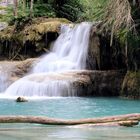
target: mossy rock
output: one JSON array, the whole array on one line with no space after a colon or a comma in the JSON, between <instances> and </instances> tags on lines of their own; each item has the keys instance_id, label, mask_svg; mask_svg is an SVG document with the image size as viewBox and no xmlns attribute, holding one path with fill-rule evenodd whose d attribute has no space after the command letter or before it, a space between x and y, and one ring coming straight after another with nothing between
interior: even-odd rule
<instances>
[{"instance_id":1,"label":"mossy rock","mask_svg":"<svg viewBox=\"0 0 140 140\"><path fill-rule=\"evenodd\" d=\"M10 59L19 60L18 56L22 56L22 54L25 58L32 57L36 57L45 52L44 49L49 49L50 43L56 39L57 38L60 31L60 28L61 24L70 24L71 22L66 19L62 18L47 18L39 17L41 18L29 19L20 19L18 20L14 23L10 22L12 23L6 28L0 31L0 55L3 55L4 53L4 57ZM48 35L53 34L53 38L51 35L51 37Z\"/></svg>"},{"instance_id":2,"label":"mossy rock","mask_svg":"<svg viewBox=\"0 0 140 140\"><path fill-rule=\"evenodd\" d=\"M60 27L61 24L65 24L72 23L66 19L62 18L34 18L36 19L32 19L31 23L26 23L24 27L19 27L17 28L21 30L19 31L16 30L17 26L15 25L9 26L5 29L0 32L0 39L1 41L5 41L9 40L7 41L16 40L18 42L26 43L24 42L28 41L33 42L33 41L37 41L41 40L43 35L48 32L55 32L59 33Z\"/></svg>"},{"instance_id":3,"label":"mossy rock","mask_svg":"<svg viewBox=\"0 0 140 140\"><path fill-rule=\"evenodd\" d=\"M12 39L13 34L15 26L8 26L8 27L1 31L0 32L0 40L3 41L8 40L6 41L11 41Z\"/></svg>"},{"instance_id":4,"label":"mossy rock","mask_svg":"<svg viewBox=\"0 0 140 140\"><path fill-rule=\"evenodd\" d=\"M125 77L122 85L121 96L122 97L128 98L131 99L140 99L140 71L136 72L128 71Z\"/></svg>"}]
</instances>

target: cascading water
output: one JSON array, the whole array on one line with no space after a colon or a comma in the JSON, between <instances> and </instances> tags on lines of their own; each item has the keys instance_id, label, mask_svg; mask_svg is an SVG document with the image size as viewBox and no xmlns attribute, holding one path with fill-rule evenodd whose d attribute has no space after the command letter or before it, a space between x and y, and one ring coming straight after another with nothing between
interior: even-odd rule
<instances>
[{"instance_id":1,"label":"cascading water","mask_svg":"<svg viewBox=\"0 0 140 140\"><path fill-rule=\"evenodd\" d=\"M11 82L9 77L11 76L10 72L8 71L7 73L6 68L5 66L4 68L2 64L0 64L0 93L3 92L7 89Z\"/></svg>"},{"instance_id":2,"label":"cascading water","mask_svg":"<svg viewBox=\"0 0 140 140\"><path fill-rule=\"evenodd\" d=\"M80 70L85 69L86 65L86 60L88 49L89 39L89 35L91 27L91 23L82 23L80 24L75 26L74 28L70 28L70 27L66 25L62 25L61 28L61 33L60 35L54 44L52 51L41 58L40 60L31 71L28 75L22 78L14 83L7 89L5 93L6 95L15 96L74 96L74 91L71 86L71 82L73 78L66 74L65 73L72 70Z\"/></svg>"},{"instance_id":3,"label":"cascading water","mask_svg":"<svg viewBox=\"0 0 140 140\"><path fill-rule=\"evenodd\" d=\"M7 78L8 76L1 72L0 73L0 92L1 92L5 91L8 86L9 85L7 81L8 81Z\"/></svg>"},{"instance_id":4,"label":"cascading water","mask_svg":"<svg viewBox=\"0 0 140 140\"><path fill-rule=\"evenodd\" d=\"M85 69L86 63L86 59L88 48L89 32L90 28L90 24L88 23L83 23L79 25L78 25L73 29L72 30L69 26L63 25L61 28L61 35L60 35L55 43L51 53L50 53L43 57L39 63L34 67L33 72L33 73L48 72L59 72L71 70L76 70Z\"/></svg>"}]
</instances>

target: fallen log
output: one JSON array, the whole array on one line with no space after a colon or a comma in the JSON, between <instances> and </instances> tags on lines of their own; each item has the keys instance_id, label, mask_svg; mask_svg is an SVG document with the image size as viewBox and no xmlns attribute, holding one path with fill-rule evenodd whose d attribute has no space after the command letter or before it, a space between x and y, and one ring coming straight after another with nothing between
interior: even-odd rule
<instances>
[{"instance_id":1,"label":"fallen log","mask_svg":"<svg viewBox=\"0 0 140 140\"><path fill-rule=\"evenodd\" d=\"M123 121L113 122L101 123L93 124L89 123L91 124L87 124L73 125L67 127L70 128L88 128L102 126L100 127L108 126L106 127L112 126L110 127L115 126L120 126L131 127L139 124L139 121L135 120L130 120L132 121Z\"/></svg>"},{"instance_id":2,"label":"fallen log","mask_svg":"<svg viewBox=\"0 0 140 140\"><path fill-rule=\"evenodd\" d=\"M40 124L57 125L71 125L88 124L101 124L105 123L118 122L118 124L121 122L134 121L138 121L139 123L140 119L140 113L135 113L137 114L133 114L121 115L108 117L96 118L92 118L84 119L72 120L58 119L45 117L35 116L0 116L0 123L35 123Z\"/></svg>"}]
</instances>

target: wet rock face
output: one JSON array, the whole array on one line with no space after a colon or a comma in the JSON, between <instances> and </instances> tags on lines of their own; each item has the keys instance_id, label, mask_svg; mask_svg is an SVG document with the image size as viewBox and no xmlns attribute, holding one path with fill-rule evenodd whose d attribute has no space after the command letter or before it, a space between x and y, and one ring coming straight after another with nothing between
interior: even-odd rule
<instances>
[{"instance_id":1,"label":"wet rock face","mask_svg":"<svg viewBox=\"0 0 140 140\"><path fill-rule=\"evenodd\" d=\"M66 72L61 74L60 77L55 77L57 76L50 75L50 77L43 77L52 80L50 81L54 80L66 81L70 81L70 88L73 88L70 90L74 91L74 95L77 96L118 96L120 92L122 83L125 75L125 73L118 71L108 71L84 70L80 70L82 71L78 71ZM7 83L8 81L9 85L11 84L28 73L34 63L34 61L37 59L28 59L24 61L4 62L0 62L1 65L3 69L3 71L9 73L9 77L7 79ZM39 80L38 78L35 80ZM65 96L65 95L66 94L62 95Z\"/></svg>"},{"instance_id":2,"label":"wet rock face","mask_svg":"<svg viewBox=\"0 0 140 140\"><path fill-rule=\"evenodd\" d=\"M32 59L28 59L23 61L16 61L16 63L15 67L11 70L12 76L13 77L21 78L22 77L30 71L33 66L34 62L38 60L35 58L30 58Z\"/></svg>"},{"instance_id":3,"label":"wet rock face","mask_svg":"<svg viewBox=\"0 0 140 140\"><path fill-rule=\"evenodd\" d=\"M121 93L121 97L132 99L140 99L140 71L136 72L130 71L129 70L125 76L124 80L123 81Z\"/></svg>"},{"instance_id":4,"label":"wet rock face","mask_svg":"<svg viewBox=\"0 0 140 140\"><path fill-rule=\"evenodd\" d=\"M97 28L93 26L93 29L92 27L89 39L90 40L89 42L89 46L87 60L87 69L92 70L96 70L101 69L100 66L101 66L100 61L101 63L100 56L101 56L100 49L100 40L97 34Z\"/></svg>"},{"instance_id":5,"label":"wet rock face","mask_svg":"<svg viewBox=\"0 0 140 140\"><path fill-rule=\"evenodd\" d=\"M121 89L121 85L123 81L123 79L125 75L125 73L118 71L85 71L80 73L76 73L78 74L76 75L87 76L86 81L78 81L74 82L74 87L76 91L77 89L77 96L119 96L120 91Z\"/></svg>"},{"instance_id":6,"label":"wet rock face","mask_svg":"<svg viewBox=\"0 0 140 140\"><path fill-rule=\"evenodd\" d=\"M89 41L89 47L87 61L87 69L92 70L113 70L126 69L126 60L122 49L117 41L113 41L114 43L111 47L110 44L110 37L107 35L102 34L104 33L99 33L100 28L99 30L98 26L94 25L93 26L91 30Z\"/></svg>"}]
</instances>

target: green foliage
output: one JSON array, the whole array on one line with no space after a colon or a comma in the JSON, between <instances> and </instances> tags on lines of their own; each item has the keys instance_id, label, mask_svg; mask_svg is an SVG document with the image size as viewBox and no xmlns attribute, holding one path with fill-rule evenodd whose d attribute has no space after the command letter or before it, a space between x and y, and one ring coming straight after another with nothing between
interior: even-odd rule
<instances>
[{"instance_id":1,"label":"green foliage","mask_svg":"<svg viewBox=\"0 0 140 140\"><path fill-rule=\"evenodd\" d=\"M85 7L85 12L83 16L85 20L96 21L101 21L101 29L103 32L105 31L110 34L110 44L113 48L113 38L118 38L122 47L122 51L123 51L127 60L126 60L128 64L128 69L137 71L136 70L140 69L140 55L139 57L140 51L140 45L139 47L140 41L140 2L138 1L134 1L136 2L134 5L133 1L127 0L87 0L89 1L83 0Z\"/></svg>"},{"instance_id":2,"label":"green foliage","mask_svg":"<svg viewBox=\"0 0 140 140\"><path fill-rule=\"evenodd\" d=\"M81 2L81 0L63 0L61 1L53 0L52 5L55 10L56 14L57 17L61 17L66 18L72 21L77 21L80 17L83 11L83 6Z\"/></svg>"},{"instance_id":3,"label":"green foliage","mask_svg":"<svg viewBox=\"0 0 140 140\"><path fill-rule=\"evenodd\" d=\"M106 7L108 0L82 0L82 4L84 5L84 13L82 15L83 19L91 21L94 20L92 21L97 21L101 20L104 14L104 11Z\"/></svg>"},{"instance_id":4,"label":"green foliage","mask_svg":"<svg viewBox=\"0 0 140 140\"><path fill-rule=\"evenodd\" d=\"M9 5L8 7L5 7L5 11L6 13L4 15L0 16L0 21L3 21L8 22L8 23L13 21L14 19L15 21L15 18L13 14L13 5ZM23 4L19 3L18 8L19 9L18 12L18 17L16 17L20 19L21 18L25 18L29 16L29 9L27 6L25 10L22 9L22 5Z\"/></svg>"},{"instance_id":5,"label":"green foliage","mask_svg":"<svg viewBox=\"0 0 140 140\"><path fill-rule=\"evenodd\" d=\"M54 10L50 4L42 3L37 2L37 3L34 4L34 16L37 17L45 16L50 17L56 17L56 15L54 11Z\"/></svg>"},{"instance_id":6,"label":"green foliage","mask_svg":"<svg viewBox=\"0 0 140 140\"><path fill-rule=\"evenodd\" d=\"M13 15L13 12L10 11L12 11L12 7L10 6L8 7L0 7L0 10L3 10L4 12L4 14L0 14L0 20L1 22L5 21L9 21Z\"/></svg>"},{"instance_id":7,"label":"green foliage","mask_svg":"<svg viewBox=\"0 0 140 140\"><path fill-rule=\"evenodd\" d=\"M84 8L81 2L82 0L60 0L62 1L56 0L46 0L48 1L42 0L34 0L33 9L33 16L36 17L40 17L44 16L49 17L55 17L66 18L71 21L77 21L81 16ZM30 15L30 0L25 1L27 2L26 5L23 4L22 1L19 1L18 6L18 16L17 18L25 17L29 17ZM12 20L14 17L13 12L14 8L12 7L6 9L7 12L8 10L7 14L4 15L4 20L9 21L9 16ZM23 7L25 6L25 8Z\"/></svg>"}]
</instances>

